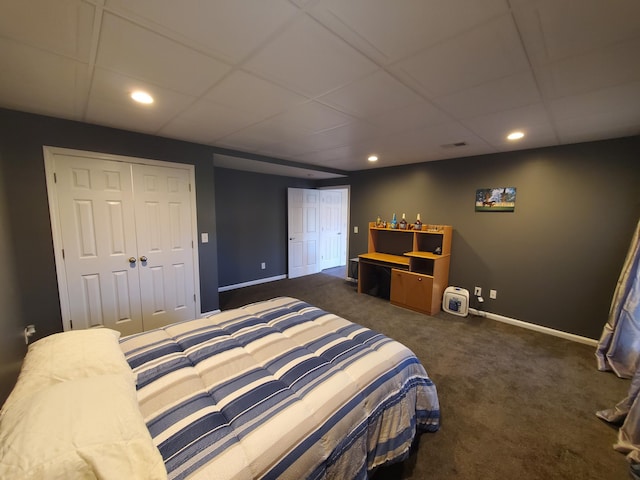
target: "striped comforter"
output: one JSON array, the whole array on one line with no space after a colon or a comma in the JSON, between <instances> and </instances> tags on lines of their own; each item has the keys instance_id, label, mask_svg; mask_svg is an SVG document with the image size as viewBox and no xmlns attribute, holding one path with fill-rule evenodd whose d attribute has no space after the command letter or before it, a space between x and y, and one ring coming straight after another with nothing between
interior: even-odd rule
<instances>
[{"instance_id":1,"label":"striped comforter","mask_svg":"<svg viewBox=\"0 0 640 480\"><path fill-rule=\"evenodd\" d=\"M364 479L377 466L405 459L417 431L437 431L439 424L439 407L436 388L413 353L396 341L294 298L280 297L200 319L183 322L121 339L121 346L131 367L137 375L138 400L148 428L165 461L169 478L228 479L278 478L283 479Z\"/></svg>"}]
</instances>

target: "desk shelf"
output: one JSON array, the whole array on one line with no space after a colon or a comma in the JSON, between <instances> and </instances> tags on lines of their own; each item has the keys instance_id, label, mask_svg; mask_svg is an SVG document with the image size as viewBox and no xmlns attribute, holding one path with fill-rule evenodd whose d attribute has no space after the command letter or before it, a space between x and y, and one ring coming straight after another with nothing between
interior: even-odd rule
<instances>
[{"instance_id":1,"label":"desk shelf","mask_svg":"<svg viewBox=\"0 0 640 480\"><path fill-rule=\"evenodd\" d=\"M452 227L447 225L423 225L421 230L403 230L377 227L373 221L369 226L368 239L368 253L359 255L358 292L378 295L389 299L393 304L432 315L440 311L444 289L447 287L451 252ZM442 253L434 253L437 249Z\"/></svg>"}]
</instances>

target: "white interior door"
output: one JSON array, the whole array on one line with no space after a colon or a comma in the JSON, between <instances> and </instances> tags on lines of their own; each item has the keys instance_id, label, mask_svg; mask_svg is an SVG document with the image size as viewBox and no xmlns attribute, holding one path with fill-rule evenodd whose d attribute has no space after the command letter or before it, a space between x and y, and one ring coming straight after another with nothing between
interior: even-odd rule
<instances>
[{"instance_id":1,"label":"white interior door","mask_svg":"<svg viewBox=\"0 0 640 480\"><path fill-rule=\"evenodd\" d=\"M319 272L320 270L318 251L319 241L319 190L288 188L288 277L293 278Z\"/></svg>"},{"instance_id":2,"label":"white interior door","mask_svg":"<svg viewBox=\"0 0 640 480\"><path fill-rule=\"evenodd\" d=\"M66 293L61 288L61 296L66 294L68 302L69 327L77 329L103 326L118 330L124 335L139 332L143 329L137 264L135 260L137 252L133 194L130 166L126 163L73 156L57 155L55 159L57 200L63 247L64 273L66 280Z\"/></svg>"},{"instance_id":3,"label":"white interior door","mask_svg":"<svg viewBox=\"0 0 640 480\"><path fill-rule=\"evenodd\" d=\"M344 204L343 193L347 190L319 190L320 196L320 270L346 265L346 222L343 221L343 202Z\"/></svg>"},{"instance_id":4,"label":"white interior door","mask_svg":"<svg viewBox=\"0 0 640 480\"><path fill-rule=\"evenodd\" d=\"M162 326L178 321L195 318L195 295L192 257L193 241L191 234L191 211L188 170L177 168L132 164L138 253L138 267L142 305L143 320L145 330Z\"/></svg>"},{"instance_id":5,"label":"white interior door","mask_svg":"<svg viewBox=\"0 0 640 480\"><path fill-rule=\"evenodd\" d=\"M125 335L196 317L200 307L196 294L199 285L197 271L197 252L194 247L195 230L195 196L190 187L193 171L192 166L166 166L150 161L146 164L124 161L129 158L45 147L45 161L63 324L64 330L102 326L118 330Z\"/></svg>"}]
</instances>

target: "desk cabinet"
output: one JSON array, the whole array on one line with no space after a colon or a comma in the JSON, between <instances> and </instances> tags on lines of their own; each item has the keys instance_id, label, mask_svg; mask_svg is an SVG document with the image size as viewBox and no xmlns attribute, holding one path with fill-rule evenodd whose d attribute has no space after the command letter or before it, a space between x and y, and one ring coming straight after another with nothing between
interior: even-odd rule
<instances>
[{"instance_id":1,"label":"desk cabinet","mask_svg":"<svg viewBox=\"0 0 640 480\"><path fill-rule=\"evenodd\" d=\"M360 261L358 291L362 293L379 292L378 284L380 277L380 268L387 268L390 278L390 290L387 296L392 304L432 315L440 311L444 290L448 285L448 280L451 246L452 227L444 225L423 225L421 230L405 230L381 228L372 223L369 226L368 253L359 256Z\"/></svg>"},{"instance_id":2,"label":"desk cabinet","mask_svg":"<svg viewBox=\"0 0 640 480\"><path fill-rule=\"evenodd\" d=\"M391 278L391 287L390 300L392 304L424 313L428 314L432 314L433 292L433 277L417 273L395 269L392 269Z\"/></svg>"}]
</instances>

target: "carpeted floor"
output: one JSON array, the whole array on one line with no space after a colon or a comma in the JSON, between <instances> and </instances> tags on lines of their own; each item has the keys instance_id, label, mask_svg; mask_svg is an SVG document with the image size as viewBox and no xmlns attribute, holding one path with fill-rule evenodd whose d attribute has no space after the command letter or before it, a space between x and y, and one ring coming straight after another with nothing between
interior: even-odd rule
<instances>
[{"instance_id":1,"label":"carpeted floor","mask_svg":"<svg viewBox=\"0 0 640 480\"><path fill-rule=\"evenodd\" d=\"M421 361L437 387L441 406L442 423L438 433L421 435L417 449L406 462L377 471L374 480L409 479L468 479L613 480L629 478L626 458L612 449L617 431L595 417L594 412L614 405L626 396L629 382L612 374L597 371L593 347L479 317L460 317L443 313L431 317L393 306L386 300L357 293L355 284L334 275L321 273L291 280L287 279L220 293L220 308L224 310L277 296L293 296L394 338L412 349Z\"/></svg>"}]
</instances>

